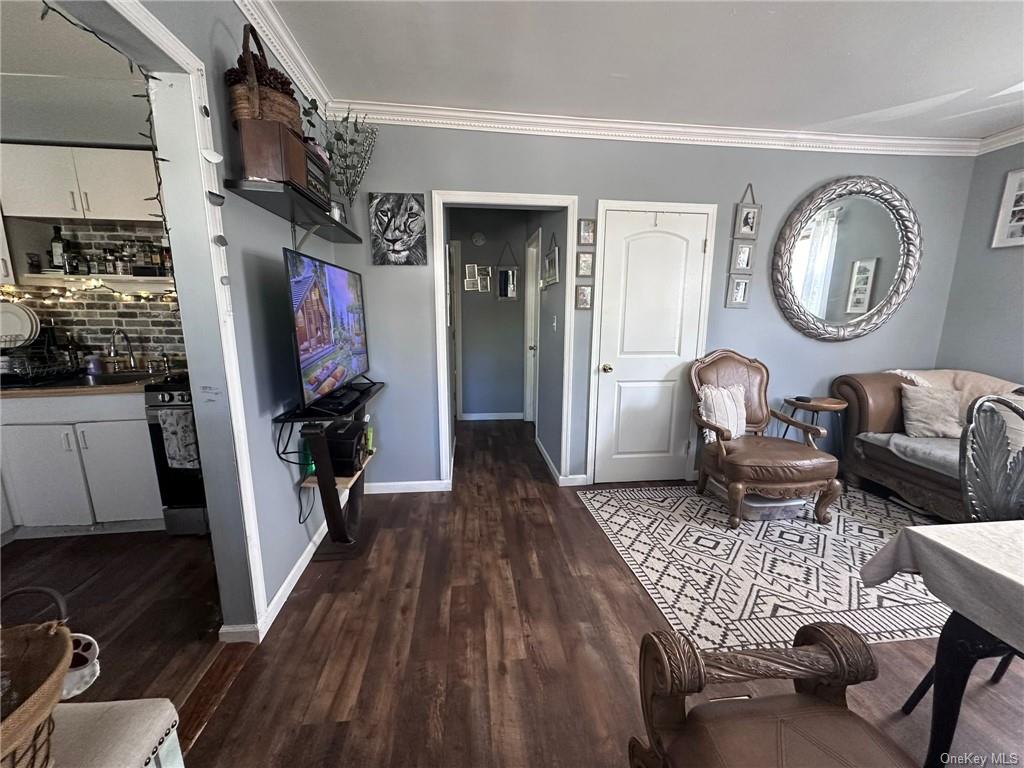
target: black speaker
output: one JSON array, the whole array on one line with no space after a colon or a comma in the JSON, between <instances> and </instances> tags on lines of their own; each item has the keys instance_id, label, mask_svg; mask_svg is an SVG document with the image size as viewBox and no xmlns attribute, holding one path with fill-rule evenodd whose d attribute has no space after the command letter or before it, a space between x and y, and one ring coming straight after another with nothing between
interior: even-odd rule
<instances>
[{"instance_id":1,"label":"black speaker","mask_svg":"<svg viewBox=\"0 0 1024 768\"><path fill-rule=\"evenodd\" d=\"M367 457L366 442L366 423L362 421L353 421L328 433L326 437L334 474L339 477L352 476L362 469Z\"/></svg>"}]
</instances>

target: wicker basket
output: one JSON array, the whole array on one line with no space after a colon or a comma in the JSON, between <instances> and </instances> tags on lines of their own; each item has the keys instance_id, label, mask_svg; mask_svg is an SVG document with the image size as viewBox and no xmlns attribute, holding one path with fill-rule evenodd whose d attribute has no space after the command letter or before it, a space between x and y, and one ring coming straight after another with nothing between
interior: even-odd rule
<instances>
[{"instance_id":1,"label":"wicker basket","mask_svg":"<svg viewBox=\"0 0 1024 768\"><path fill-rule=\"evenodd\" d=\"M242 54L245 62L246 72L246 83L233 85L229 89L232 119L236 121L240 119L260 119L281 122L300 134L303 132L299 105L297 100L278 91L258 84L253 52L250 47L250 39L254 40L257 51L255 55L259 57L266 68L270 66L258 34L251 24L246 24L244 30Z\"/></svg>"},{"instance_id":2,"label":"wicker basket","mask_svg":"<svg viewBox=\"0 0 1024 768\"><path fill-rule=\"evenodd\" d=\"M69 631L63 623L67 616L64 601L58 593L40 588L26 588L13 591L6 597L25 592L42 592L50 596L57 605L61 620L37 625L23 625L0 630L0 653L3 659L3 670L9 674L12 690L21 695L17 706L0 722L0 767L5 768L44 768L50 763L50 740L54 727L52 713L60 700L64 679L72 658L72 645Z\"/></svg>"}]
</instances>

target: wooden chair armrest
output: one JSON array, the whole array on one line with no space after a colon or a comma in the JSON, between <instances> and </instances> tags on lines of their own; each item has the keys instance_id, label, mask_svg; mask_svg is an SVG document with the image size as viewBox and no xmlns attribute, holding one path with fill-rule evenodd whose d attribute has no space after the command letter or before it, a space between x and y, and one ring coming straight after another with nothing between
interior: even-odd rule
<instances>
[{"instance_id":1,"label":"wooden chair armrest","mask_svg":"<svg viewBox=\"0 0 1024 768\"><path fill-rule=\"evenodd\" d=\"M783 423L798 429L804 432L805 444L813 448L818 448L814 442L815 438L824 438L828 433L826 428L817 425L806 423L775 409L769 409L772 416Z\"/></svg>"},{"instance_id":2,"label":"wooden chair armrest","mask_svg":"<svg viewBox=\"0 0 1024 768\"><path fill-rule=\"evenodd\" d=\"M630 743L630 763L633 768L646 768L661 765L666 753L666 738L681 730L686 718L685 698L688 694L701 692L707 684L740 682L761 679L792 679L797 692L812 695L839 706L846 706L846 686L876 679L877 668L870 650L858 633L844 625L832 623L812 623L797 630L793 648L720 652L700 652L685 634L660 631L647 634L642 640L640 656L640 681L642 708L650 747L633 738Z\"/></svg>"},{"instance_id":3,"label":"wooden chair armrest","mask_svg":"<svg viewBox=\"0 0 1024 768\"><path fill-rule=\"evenodd\" d=\"M733 437L730 430L708 421L701 416L699 412L695 409L693 412L693 419L698 426L711 430L716 435L717 439L724 442L728 442Z\"/></svg>"}]
</instances>

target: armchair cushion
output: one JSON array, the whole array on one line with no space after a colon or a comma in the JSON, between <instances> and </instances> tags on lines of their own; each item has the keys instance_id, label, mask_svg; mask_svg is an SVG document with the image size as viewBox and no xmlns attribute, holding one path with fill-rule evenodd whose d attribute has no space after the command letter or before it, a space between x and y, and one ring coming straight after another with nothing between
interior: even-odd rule
<instances>
[{"instance_id":1,"label":"armchair cushion","mask_svg":"<svg viewBox=\"0 0 1024 768\"><path fill-rule=\"evenodd\" d=\"M874 768L878 766L905 768L916 765L894 742L848 709L827 703L816 697L802 694L786 694L744 700L714 701L694 706L686 716L686 727L667 747L671 768L745 768L752 766L771 768Z\"/></svg>"},{"instance_id":2,"label":"armchair cushion","mask_svg":"<svg viewBox=\"0 0 1024 768\"><path fill-rule=\"evenodd\" d=\"M753 483L779 484L802 483L833 479L838 471L837 459L829 454L792 440L752 435L746 435L726 443L726 454L722 456L711 450L705 453L718 464L716 468L729 482L742 481Z\"/></svg>"},{"instance_id":3,"label":"armchair cushion","mask_svg":"<svg viewBox=\"0 0 1024 768\"><path fill-rule=\"evenodd\" d=\"M742 385L735 384L727 387L718 387L710 385L701 385L698 395L698 407L701 417L714 424L728 430L733 438L743 435L746 431L745 391ZM704 429L705 442L710 443L717 439L715 434L709 429Z\"/></svg>"}]
</instances>

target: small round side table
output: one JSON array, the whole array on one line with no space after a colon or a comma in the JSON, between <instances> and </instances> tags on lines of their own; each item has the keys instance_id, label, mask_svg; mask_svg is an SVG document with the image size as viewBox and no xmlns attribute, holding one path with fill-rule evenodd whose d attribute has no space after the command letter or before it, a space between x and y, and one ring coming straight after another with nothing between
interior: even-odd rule
<instances>
[{"instance_id":1,"label":"small round side table","mask_svg":"<svg viewBox=\"0 0 1024 768\"><path fill-rule=\"evenodd\" d=\"M828 397L812 397L805 400L800 400L795 397L784 398L784 404L791 407L791 416L795 417L796 411L801 410L811 413L811 421L812 425L818 425L821 413L835 413L836 429L838 444L837 453L841 453L844 444L843 437L843 412L848 406L847 401L841 399ZM790 427L787 425L782 437L786 438Z\"/></svg>"}]
</instances>

